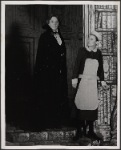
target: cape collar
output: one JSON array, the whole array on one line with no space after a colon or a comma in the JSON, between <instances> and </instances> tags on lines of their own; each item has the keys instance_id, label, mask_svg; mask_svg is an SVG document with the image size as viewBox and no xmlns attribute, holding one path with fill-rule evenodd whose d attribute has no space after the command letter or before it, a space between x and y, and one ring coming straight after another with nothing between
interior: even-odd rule
<instances>
[{"instance_id":1,"label":"cape collar","mask_svg":"<svg viewBox=\"0 0 121 150\"><path fill-rule=\"evenodd\" d=\"M47 30L48 32L55 33L53 34L59 33L59 29L58 29L54 32L50 27L48 24L45 24L43 27L43 29Z\"/></svg>"}]
</instances>

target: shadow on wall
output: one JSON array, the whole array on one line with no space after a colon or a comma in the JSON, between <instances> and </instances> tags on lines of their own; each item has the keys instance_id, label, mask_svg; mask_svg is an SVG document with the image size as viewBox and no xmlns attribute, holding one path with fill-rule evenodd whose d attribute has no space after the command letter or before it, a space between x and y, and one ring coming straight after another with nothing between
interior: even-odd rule
<instances>
[{"instance_id":1,"label":"shadow on wall","mask_svg":"<svg viewBox=\"0 0 121 150\"><path fill-rule=\"evenodd\" d=\"M30 92L30 82L31 84L29 70L27 59L28 61L27 54L27 48L22 40L21 34L20 27L17 23L13 23L11 26L10 33L9 35L6 35L5 57L5 100L6 106L5 104L6 112L6 121L8 122L12 122L16 124L20 124L20 123L25 121L27 117L26 115L28 102L28 96Z\"/></svg>"},{"instance_id":2,"label":"shadow on wall","mask_svg":"<svg viewBox=\"0 0 121 150\"><path fill-rule=\"evenodd\" d=\"M23 26L18 23L19 22L24 24L24 19L28 19L34 20L32 22L32 23L36 23L36 28L40 31L42 32L40 27L44 22L48 12L47 13L48 8L45 4L45 6L35 5L29 6L25 6L21 7L17 6L16 9L18 12L18 17L20 14L20 18L16 18L16 22L10 23L14 20L11 20L9 16L9 11L10 9L14 15L15 12L11 10L13 9L14 11L15 7L16 6L6 6L6 35L5 44L6 42L5 49L5 101L6 121L7 123L11 123L17 126L19 126L26 127L31 120L31 113L34 117L32 109L35 109L32 107L36 107L35 104L33 105L35 102L33 98L33 86L32 88L33 80L31 75L29 60L30 55L29 53L28 46L25 42L22 36L23 35L22 30ZM43 11L45 12L43 15ZM25 18L24 16L23 14L25 14ZM26 20L25 20L25 24L26 24ZM38 34L40 34L39 31Z\"/></svg>"}]
</instances>

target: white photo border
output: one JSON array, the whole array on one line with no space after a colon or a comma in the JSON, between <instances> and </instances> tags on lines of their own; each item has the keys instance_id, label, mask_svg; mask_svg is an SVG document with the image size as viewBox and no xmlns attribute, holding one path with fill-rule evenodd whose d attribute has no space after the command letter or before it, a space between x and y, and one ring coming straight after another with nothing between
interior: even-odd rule
<instances>
[{"instance_id":1,"label":"white photo border","mask_svg":"<svg viewBox=\"0 0 121 150\"><path fill-rule=\"evenodd\" d=\"M120 147L120 123L119 125L120 119L120 80L120 1L1 1L1 148L4 149L119 149ZM118 40L117 61L118 67L117 72L118 70L117 84L118 88L117 89L117 123L117 146L54 146L50 145L46 146L6 146L5 143L5 6L8 5L14 5L14 4L18 5L22 4L21 5L40 4L59 5L84 5L88 4L95 5L118 5L118 27L117 32L118 36Z\"/></svg>"}]
</instances>

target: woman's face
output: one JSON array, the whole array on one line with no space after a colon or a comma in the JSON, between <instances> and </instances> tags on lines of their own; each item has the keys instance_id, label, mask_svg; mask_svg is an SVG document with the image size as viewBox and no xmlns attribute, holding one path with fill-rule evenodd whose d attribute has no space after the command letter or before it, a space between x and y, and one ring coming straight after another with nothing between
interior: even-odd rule
<instances>
[{"instance_id":1,"label":"woman's face","mask_svg":"<svg viewBox=\"0 0 121 150\"><path fill-rule=\"evenodd\" d=\"M55 31L58 29L59 23L58 19L56 17L52 17L49 21L49 25L52 30Z\"/></svg>"},{"instance_id":2,"label":"woman's face","mask_svg":"<svg viewBox=\"0 0 121 150\"><path fill-rule=\"evenodd\" d=\"M88 41L88 46L92 47L90 46L96 46L96 37L94 35L90 35Z\"/></svg>"}]
</instances>

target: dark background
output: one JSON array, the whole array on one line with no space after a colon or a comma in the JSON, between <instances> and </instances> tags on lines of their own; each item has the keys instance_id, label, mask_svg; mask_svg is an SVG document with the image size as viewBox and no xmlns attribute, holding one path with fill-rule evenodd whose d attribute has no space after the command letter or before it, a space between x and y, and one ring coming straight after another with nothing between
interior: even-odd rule
<instances>
[{"instance_id":1,"label":"dark background","mask_svg":"<svg viewBox=\"0 0 121 150\"><path fill-rule=\"evenodd\" d=\"M5 43L6 41L5 50L5 95L6 99L5 101L6 105L5 110L6 108L6 119L7 123L13 123L19 126L22 122L27 127L27 119L30 114L33 103L34 99L32 99L32 92L33 72L35 61L39 38L40 34L44 31L42 27L46 20L49 14L55 14L59 16L61 22L60 26L61 32L64 38L66 46L68 75L68 97L70 109L71 109L74 95L74 90L71 85L71 81L75 60L79 47L83 46L83 5L57 5L59 6L53 5L6 5L5 10Z\"/></svg>"}]
</instances>

